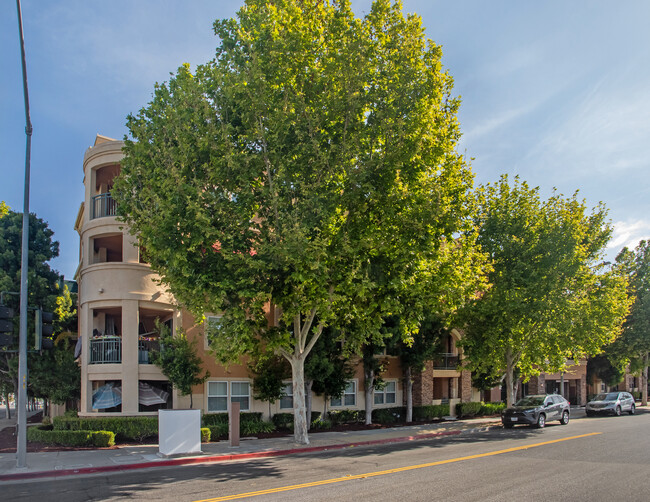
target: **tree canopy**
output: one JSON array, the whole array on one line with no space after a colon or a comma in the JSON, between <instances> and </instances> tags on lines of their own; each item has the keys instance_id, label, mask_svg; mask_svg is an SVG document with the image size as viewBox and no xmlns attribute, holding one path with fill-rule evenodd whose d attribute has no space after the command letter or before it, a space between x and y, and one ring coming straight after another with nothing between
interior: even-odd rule
<instances>
[{"instance_id":1,"label":"tree canopy","mask_svg":"<svg viewBox=\"0 0 650 502\"><path fill-rule=\"evenodd\" d=\"M634 300L629 314L625 322L622 336L613 345L608 352L614 356L613 358L628 364L630 371L641 374L642 401L643 405L647 405L648 369L650 349L650 241L641 240L634 250L624 248L616 258L616 265L620 272L629 279L629 294Z\"/></svg>"},{"instance_id":2,"label":"tree canopy","mask_svg":"<svg viewBox=\"0 0 650 502\"><path fill-rule=\"evenodd\" d=\"M376 0L365 18L356 18L348 1L320 2L248 0L234 19L215 21L214 29L221 42L214 59L192 71L184 64L168 82L156 85L152 102L127 121L130 137L126 139L121 173L112 192L118 203L118 212L140 238L150 263L180 302L200 316L204 312L223 312L222 324L211 348L222 361L237 359L260 343L288 359L292 369L296 442L308 443L304 393L304 361L326 325L346 327L353 320L357 330L345 332L346 342L359 347L369 337L378 336L385 315L402 314L410 330L415 330L425 307L449 311L475 290L480 262L473 253L466 202L474 176L456 147L460 134L456 115L460 101L451 95L453 80L441 67L441 48L426 38L419 16L403 16L400 3ZM419 301L401 302L410 295Z\"/></svg>"},{"instance_id":3,"label":"tree canopy","mask_svg":"<svg viewBox=\"0 0 650 502\"><path fill-rule=\"evenodd\" d=\"M466 310L466 332L462 344L471 363L470 368L489 375L505 375L509 406L514 401L514 374L518 371L523 380L544 370L559 371L565 366L567 359L579 360L585 356L599 353L602 347L618 336L629 305L624 278L598 261L611 233L604 206L600 205L589 212L584 201L580 201L575 193L571 198L555 194L546 200L541 200L538 188L532 188L517 178L510 184L506 175L499 182L482 187L477 193L478 210L476 220L479 231L478 242L491 261L494 270L489 273L490 288Z\"/></svg>"}]
</instances>

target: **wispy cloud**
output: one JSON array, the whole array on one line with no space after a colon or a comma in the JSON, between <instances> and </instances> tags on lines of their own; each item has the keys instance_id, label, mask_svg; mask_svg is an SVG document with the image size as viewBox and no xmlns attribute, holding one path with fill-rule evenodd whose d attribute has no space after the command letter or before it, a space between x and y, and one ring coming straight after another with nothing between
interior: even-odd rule
<instances>
[{"instance_id":1,"label":"wispy cloud","mask_svg":"<svg viewBox=\"0 0 650 502\"><path fill-rule=\"evenodd\" d=\"M609 250L619 250L624 247L633 248L642 240L646 240L650 238L650 220L637 220L633 221L619 221L614 223L614 229L613 236L607 247Z\"/></svg>"}]
</instances>

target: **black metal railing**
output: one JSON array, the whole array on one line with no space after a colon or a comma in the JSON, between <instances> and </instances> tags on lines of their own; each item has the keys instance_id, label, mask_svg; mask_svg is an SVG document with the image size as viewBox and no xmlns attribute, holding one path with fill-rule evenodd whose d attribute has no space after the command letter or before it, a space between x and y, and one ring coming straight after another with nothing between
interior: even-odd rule
<instances>
[{"instance_id":1,"label":"black metal railing","mask_svg":"<svg viewBox=\"0 0 650 502\"><path fill-rule=\"evenodd\" d=\"M122 340L118 337L105 337L98 339L91 339L90 344L90 364L110 364L121 363L122 359Z\"/></svg>"},{"instance_id":2,"label":"black metal railing","mask_svg":"<svg viewBox=\"0 0 650 502\"><path fill-rule=\"evenodd\" d=\"M91 219L93 219L110 216L116 216L116 202L112 197L110 193L103 193L92 197L92 210Z\"/></svg>"},{"instance_id":3,"label":"black metal railing","mask_svg":"<svg viewBox=\"0 0 650 502\"><path fill-rule=\"evenodd\" d=\"M449 369L453 370L457 369L459 361L458 355L451 353L439 353L433 361L433 369Z\"/></svg>"},{"instance_id":4,"label":"black metal railing","mask_svg":"<svg viewBox=\"0 0 650 502\"><path fill-rule=\"evenodd\" d=\"M138 358L139 364L152 364L152 358L151 356L153 352L158 352L160 349L160 344L158 340L139 340L138 348L139 348L138 354Z\"/></svg>"}]
</instances>

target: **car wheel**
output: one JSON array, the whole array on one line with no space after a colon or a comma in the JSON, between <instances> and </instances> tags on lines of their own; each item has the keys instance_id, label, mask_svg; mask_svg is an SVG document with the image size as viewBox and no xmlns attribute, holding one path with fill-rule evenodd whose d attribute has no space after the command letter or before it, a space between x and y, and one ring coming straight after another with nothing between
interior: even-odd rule
<instances>
[{"instance_id":1,"label":"car wheel","mask_svg":"<svg viewBox=\"0 0 650 502\"><path fill-rule=\"evenodd\" d=\"M568 411L564 411L560 420L560 423L563 425L567 425L569 422L569 413Z\"/></svg>"},{"instance_id":2,"label":"car wheel","mask_svg":"<svg viewBox=\"0 0 650 502\"><path fill-rule=\"evenodd\" d=\"M512 429L514 426L514 424L506 423L505 424L504 422L503 427L507 429Z\"/></svg>"},{"instance_id":3,"label":"car wheel","mask_svg":"<svg viewBox=\"0 0 650 502\"><path fill-rule=\"evenodd\" d=\"M629 412L630 415L634 415L635 413L635 406L633 403L632 405Z\"/></svg>"},{"instance_id":4,"label":"car wheel","mask_svg":"<svg viewBox=\"0 0 650 502\"><path fill-rule=\"evenodd\" d=\"M536 424L537 429L538 428L544 428L546 419L545 415L542 413L539 414Z\"/></svg>"},{"instance_id":5,"label":"car wheel","mask_svg":"<svg viewBox=\"0 0 650 502\"><path fill-rule=\"evenodd\" d=\"M617 406L615 410L615 415L617 416L621 416L622 412L621 411L621 407L619 406Z\"/></svg>"}]
</instances>

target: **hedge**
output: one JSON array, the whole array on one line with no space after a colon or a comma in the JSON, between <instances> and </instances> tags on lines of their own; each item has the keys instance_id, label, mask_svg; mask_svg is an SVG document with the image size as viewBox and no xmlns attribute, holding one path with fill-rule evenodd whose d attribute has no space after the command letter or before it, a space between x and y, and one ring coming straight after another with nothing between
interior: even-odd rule
<instances>
[{"instance_id":1,"label":"hedge","mask_svg":"<svg viewBox=\"0 0 650 502\"><path fill-rule=\"evenodd\" d=\"M399 422L404 422L406 418L406 407L402 406L398 407L381 408L373 409L372 414L372 422L380 424L391 424Z\"/></svg>"},{"instance_id":2,"label":"hedge","mask_svg":"<svg viewBox=\"0 0 650 502\"><path fill-rule=\"evenodd\" d=\"M450 408L449 404L442 404L436 405L413 406L413 421L425 421L437 419L450 415Z\"/></svg>"},{"instance_id":3,"label":"hedge","mask_svg":"<svg viewBox=\"0 0 650 502\"><path fill-rule=\"evenodd\" d=\"M207 427L223 423L228 424L229 420L229 413L211 413L209 414L204 414L202 417L202 426ZM262 412L244 412L240 414L240 424L247 422L262 422Z\"/></svg>"},{"instance_id":4,"label":"hedge","mask_svg":"<svg viewBox=\"0 0 650 502\"><path fill-rule=\"evenodd\" d=\"M494 415L500 413L505 407L505 403L466 402L467 403L458 403L456 406L456 412L459 417L466 418L470 418L478 416Z\"/></svg>"},{"instance_id":5,"label":"hedge","mask_svg":"<svg viewBox=\"0 0 650 502\"><path fill-rule=\"evenodd\" d=\"M72 430L52 430L42 429L38 427L29 427L27 430L27 437L28 441L69 446L80 446L109 447L115 445L115 434L110 431Z\"/></svg>"},{"instance_id":6,"label":"hedge","mask_svg":"<svg viewBox=\"0 0 650 502\"><path fill-rule=\"evenodd\" d=\"M331 422L334 427L340 424L344 424L361 423L365 421L365 410L352 410L347 409L343 410L337 411L332 411L328 412L328 418Z\"/></svg>"},{"instance_id":7,"label":"hedge","mask_svg":"<svg viewBox=\"0 0 650 502\"><path fill-rule=\"evenodd\" d=\"M294 418L293 413L281 412L283 413L277 413L272 416L272 421L275 426L278 430L293 430ZM311 421L312 427L315 422L321 422L321 412L312 411L311 414Z\"/></svg>"},{"instance_id":8,"label":"hedge","mask_svg":"<svg viewBox=\"0 0 650 502\"><path fill-rule=\"evenodd\" d=\"M141 441L145 439L158 436L158 418L149 416L135 417L98 417L80 418L60 416L53 419L53 426L54 430L87 431L110 431L114 433L116 440L122 441L126 440Z\"/></svg>"}]
</instances>

